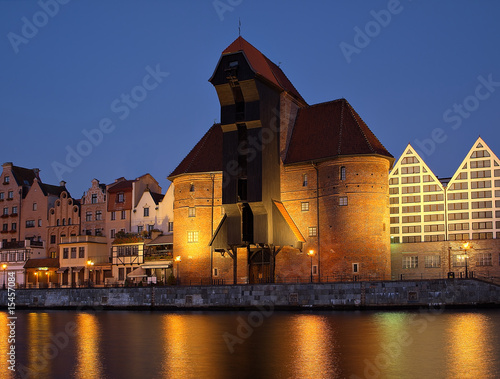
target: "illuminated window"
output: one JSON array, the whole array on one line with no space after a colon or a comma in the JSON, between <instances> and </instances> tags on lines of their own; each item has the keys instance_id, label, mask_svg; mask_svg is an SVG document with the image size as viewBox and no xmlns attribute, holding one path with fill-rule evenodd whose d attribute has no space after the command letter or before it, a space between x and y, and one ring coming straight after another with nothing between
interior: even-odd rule
<instances>
[{"instance_id":1,"label":"illuminated window","mask_svg":"<svg viewBox=\"0 0 500 379\"><path fill-rule=\"evenodd\" d=\"M345 181L346 179L346 167L344 166L343 165L340 169L340 179L341 181Z\"/></svg>"},{"instance_id":2,"label":"illuminated window","mask_svg":"<svg viewBox=\"0 0 500 379\"><path fill-rule=\"evenodd\" d=\"M348 199L345 195L344 197L339 197L339 206L347 206L348 204Z\"/></svg>"},{"instance_id":3,"label":"illuminated window","mask_svg":"<svg viewBox=\"0 0 500 379\"><path fill-rule=\"evenodd\" d=\"M195 217L196 215L196 208L194 207L189 207L188 210L188 217Z\"/></svg>"},{"instance_id":4,"label":"illuminated window","mask_svg":"<svg viewBox=\"0 0 500 379\"><path fill-rule=\"evenodd\" d=\"M403 256L403 263L402 261L403 269L419 268L418 267L418 256Z\"/></svg>"},{"instance_id":5,"label":"illuminated window","mask_svg":"<svg viewBox=\"0 0 500 379\"><path fill-rule=\"evenodd\" d=\"M309 202L302 202L301 205L301 209L304 213L304 211L309 211Z\"/></svg>"},{"instance_id":6,"label":"illuminated window","mask_svg":"<svg viewBox=\"0 0 500 379\"><path fill-rule=\"evenodd\" d=\"M317 236L317 227L309 227L308 229L308 233L309 237L313 237Z\"/></svg>"},{"instance_id":7,"label":"illuminated window","mask_svg":"<svg viewBox=\"0 0 500 379\"><path fill-rule=\"evenodd\" d=\"M197 231L188 231L187 240L188 243L197 243L198 241L199 232Z\"/></svg>"}]
</instances>

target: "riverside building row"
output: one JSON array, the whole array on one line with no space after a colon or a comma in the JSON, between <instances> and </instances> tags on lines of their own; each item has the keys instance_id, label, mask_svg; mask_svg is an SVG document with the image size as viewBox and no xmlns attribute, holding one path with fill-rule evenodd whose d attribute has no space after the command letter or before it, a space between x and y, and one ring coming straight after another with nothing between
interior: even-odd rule
<instances>
[{"instance_id":1,"label":"riverside building row","mask_svg":"<svg viewBox=\"0 0 500 379\"><path fill-rule=\"evenodd\" d=\"M93 178L91 186L80 199L72 198L63 181L57 186L42 183L38 169L27 169L8 162L3 165L0 181L1 236L0 249L1 287L5 282L7 272L15 273L17 285L30 287L73 286L112 283L136 269L149 258L156 261L156 265L165 269L157 274L162 279L168 275L166 269L171 268L173 215L172 211L173 189L169 189L166 194L162 194L162 189L149 173L130 181L122 177L107 186ZM128 242L129 235L134 235L134 241L145 253L139 258L125 262L121 255L127 253L119 245ZM160 260L152 257L147 253L158 250L158 245L165 251Z\"/></svg>"},{"instance_id":2,"label":"riverside building row","mask_svg":"<svg viewBox=\"0 0 500 379\"><path fill-rule=\"evenodd\" d=\"M2 260L8 269L18 270L18 282L38 286L43 283L66 286L90 283L97 285L168 281L188 284L288 282L445 277L449 274L499 276L500 256L500 162L480 137L452 178L438 179L409 144L397 163L346 99L309 105L280 68L240 36L224 50L210 79L220 102L221 122L212 126L168 177L173 182L164 196L157 182L148 174L134 180L118 179L107 187L94 180L91 187L80 200L72 199L62 182L59 186L47 186L40 181L37 170L28 170L5 164L1 179L5 185L0 198L17 206L16 213L9 205L4 218ZM11 248L24 252L12 261ZM15 184L6 180L5 176L15 178ZM31 200L38 195L42 200Z\"/></svg>"}]
</instances>

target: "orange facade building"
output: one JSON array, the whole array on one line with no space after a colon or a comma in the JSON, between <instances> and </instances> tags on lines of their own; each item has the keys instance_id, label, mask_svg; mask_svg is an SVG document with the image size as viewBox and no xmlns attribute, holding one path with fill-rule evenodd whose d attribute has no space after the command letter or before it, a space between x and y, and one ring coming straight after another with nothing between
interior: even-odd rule
<instances>
[{"instance_id":1,"label":"orange facade building","mask_svg":"<svg viewBox=\"0 0 500 379\"><path fill-rule=\"evenodd\" d=\"M224 51L210 80L217 92L221 106L221 123L213 125L169 177L175 186L174 214L174 237L177 275L182 283L211 282L241 283L322 280L370 278L389 279L391 274L390 247L388 172L395 160L345 99L309 106L278 66L240 36Z\"/></svg>"}]
</instances>

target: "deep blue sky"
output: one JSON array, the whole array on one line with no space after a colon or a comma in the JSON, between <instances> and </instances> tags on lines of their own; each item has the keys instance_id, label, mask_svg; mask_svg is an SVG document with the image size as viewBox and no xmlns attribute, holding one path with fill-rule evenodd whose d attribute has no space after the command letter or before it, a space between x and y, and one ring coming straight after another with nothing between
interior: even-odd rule
<instances>
[{"instance_id":1,"label":"deep blue sky","mask_svg":"<svg viewBox=\"0 0 500 379\"><path fill-rule=\"evenodd\" d=\"M72 195L78 197L89 188L92 177L108 183L119 177L134 178L148 172L158 180L165 191L169 183L166 178L215 120L219 121L220 109L215 90L208 81L222 52L238 35L238 17L242 21L241 35L282 68L285 73L308 103L313 104L344 97L349 101L389 151L397 158L408 143L432 138L433 132L439 141L433 152L429 144L422 152L426 162L438 176L451 176L477 137L481 135L495 152L500 156L500 84L476 90L482 79L500 82L500 1L441 1L353 1L293 1L220 0L215 4L226 4L228 10L220 16L211 1L121 0L71 0L46 20L35 0L0 0L0 87L1 163L8 161L27 168L39 167L43 182L54 184L60 182L52 167L55 161L66 166L66 146L73 148L86 139L82 131L98 128L103 117L111 119L115 127L71 172L62 174ZM111 103L142 83L148 67L169 73L156 88L147 92L145 99L122 120L126 111L112 112ZM347 59L339 46L355 46L356 30L367 30L372 36L369 41L357 41L358 50ZM452 107L465 102L470 111L459 117ZM30 29L22 25L34 19L40 26L36 35ZM373 13L380 14L386 26L377 26ZM393 12L389 21L386 16L389 7Z\"/></svg>"}]
</instances>

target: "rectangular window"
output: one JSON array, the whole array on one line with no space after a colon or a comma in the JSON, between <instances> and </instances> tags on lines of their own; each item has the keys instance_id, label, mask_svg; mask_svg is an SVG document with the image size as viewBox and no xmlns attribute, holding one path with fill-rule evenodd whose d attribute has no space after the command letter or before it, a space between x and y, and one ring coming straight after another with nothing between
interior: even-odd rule
<instances>
[{"instance_id":1,"label":"rectangular window","mask_svg":"<svg viewBox=\"0 0 500 379\"><path fill-rule=\"evenodd\" d=\"M317 275L318 273L318 267L317 265L313 265L312 268L312 273L313 275Z\"/></svg>"},{"instance_id":2,"label":"rectangular window","mask_svg":"<svg viewBox=\"0 0 500 379\"><path fill-rule=\"evenodd\" d=\"M317 236L317 227L308 227L308 235L309 237L313 237Z\"/></svg>"},{"instance_id":3,"label":"rectangular window","mask_svg":"<svg viewBox=\"0 0 500 379\"><path fill-rule=\"evenodd\" d=\"M424 222L431 222L440 221L444 221L444 215L442 214L433 214L429 215L424 215Z\"/></svg>"},{"instance_id":4,"label":"rectangular window","mask_svg":"<svg viewBox=\"0 0 500 379\"><path fill-rule=\"evenodd\" d=\"M431 185L424 185L423 188L423 192L440 192L441 190L439 186L435 184Z\"/></svg>"},{"instance_id":5,"label":"rectangular window","mask_svg":"<svg viewBox=\"0 0 500 379\"><path fill-rule=\"evenodd\" d=\"M26 228L31 228L35 227L35 220L27 220L26 223Z\"/></svg>"},{"instance_id":6,"label":"rectangular window","mask_svg":"<svg viewBox=\"0 0 500 379\"><path fill-rule=\"evenodd\" d=\"M420 167L418 166L411 166L407 167L402 167L401 170L401 174L413 174L420 173Z\"/></svg>"},{"instance_id":7,"label":"rectangular window","mask_svg":"<svg viewBox=\"0 0 500 379\"><path fill-rule=\"evenodd\" d=\"M461 190L468 189L468 183L466 182L458 182L460 183L455 183L451 185L450 190Z\"/></svg>"},{"instance_id":8,"label":"rectangular window","mask_svg":"<svg viewBox=\"0 0 500 379\"><path fill-rule=\"evenodd\" d=\"M418 226L403 226L402 229L402 233L407 234L417 233L421 233L421 226L417 225Z\"/></svg>"},{"instance_id":9,"label":"rectangular window","mask_svg":"<svg viewBox=\"0 0 500 379\"><path fill-rule=\"evenodd\" d=\"M478 202L472 202L472 209L490 208L492 207L492 201L482 201Z\"/></svg>"},{"instance_id":10,"label":"rectangular window","mask_svg":"<svg viewBox=\"0 0 500 379\"><path fill-rule=\"evenodd\" d=\"M38 227L42 227L42 219L38 219Z\"/></svg>"},{"instance_id":11,"label":"rectangular window","mask_svg":"<svg viewBox=\"0 0 500 379\"><path fill-rule=\"evenodd\" d=\"M389 188L389 194L399 194L399 188L397 187L391 187L393 188Z\"/></svg>"},{"instance_id":12,"label":"rectangular window","mask_svg":"<svg viewBox=\"0 0 500 379\"><path fill-rule=\"evenodd\" d=\"M487 178L491 177L491 170L486 170L482 171L472 171L471 174L471 179L482 178Z\"/></svg>"},{"instance_id":13,"label":"rectangular window","mask_svg":"<svg viewBox=\"0 0 500 379\"><path fill-rule=\"evenodd\" d=\"M69 257L69 249L67 248L63 248L63 259L68 259Z\"/></svg>"},{"instance_id":14,"label":"rectangular window","mask_svg":"<svg viewBox=\"0 0 500 379\"><path fill-rule=\"evenodd\" d=\"M353 263L352 266L352 270L354 274L359 273L359 263Z\"/></svg>"},{"instance_id":15,"label":"rectangular window","mask_svg":"<svg viewBox=\"0 0 500 379\"><path fill-rule=\"evenodd\" d=\"M72 259L76 259L77 255L77 251L76 247L71 247L71 257Z\"/></svg>"},{"instance_id":16,"label":"rectangular window","mask_svg":"<svg viewBox=\"0 0 500 379\"><path fill-rule=\"evenodd\" d=\"M472 225L472 229L475 230L488 229L492 229L493 227L493 225L491 221L487 222L473 222Z\"/></svg>"},{"instance_id":17,"label":"rectangular window","mask_svg":"<svg viewBox=\"0 0 500 379\"><path fill-rule=\"evenodd\" d=\"M85 258L85 247L79 247L79 258Z\"/></svg>"},{"instance_id":18,"label":"rectangular window","mask_svg":"<svg viewBox=\"0 0 500 379\"><path fill-rule=\"evenodd\" d=\"M302 202L301 205L301 211L306 212L304 211L309 211L309 202Z\"/></svg>"},{"instance_id":19,"label":"rectangular window","mask_svg":"<svg viewBox=\"0 0 500 379\"><path fill-rule=\"evenodd\" d=\"M440 256L438 255L429 255L425 256L425 267L428 268L439 268L440 266Z\"/></svg>"},{"instance_id":20,"label":"rectangular window","mask_svg":"<svg viewBox=\"0 0 500 379\"><path fill-rule=\"evenodd\" d=\"M96 220L102 220L102 211L96 211L96 217L95 215Z\"/></svg>"},{"instance_id":21,"label":"rectangular window","mask_svg":"<svg viewBox=\"0 0 500 379\"><path fill-rule=\"evenodd\" d=\"M390 204L399 204L399 198L397 197L390 197Z\"/></svg>"},{"instance_id":22,"label":"rectangular window","mask_svg":"<svg viewBox=\"0 0 500 379\"><path fill-rule=\"evenodd\" d=\"M51 244L55 244L56 242L56 237L55 235L51 235L50 238L50 242Z\"/></svg>"},{"instance_id":23,"label":"rectangular window","mask_svg":"<svg viewBox=\"0 0 500 379\"><path fill-rule=\"evenodd\" d=\"M466 192L460 192L456 193L449 193L448 196L448 200L459 200L468 199L468 193Z\"/></svg>"},{"instance_id":24,"label":"rectangular window","mask_svg":"<svg viewBox=\"0 0 500 379\"><path fill-rule=\"evenodd\" d=\"M18 213L18 208L17 206L13 206L12 209L12 214L15 215Z\"/></svg>"},{"instance_id":25,"label":"rectangular window","mask_svg":"<svg viewBox=\"0 0 500 379\"><path fill-rule=\"evenodd\" d=\"M464 254L457 254L452 256L452 265L455 267L465 267L465 260L468 259L466 255Z\"/></svg>"},{"instance_id":26,"label":"rectangular window","mask_svg":"<svg viewBox=\"0 0 500 379\"><path fill-rule=\"evenodd\" d=\"M145 217L149 217L149 207L145 207L143 211L144 218Z\"/></svg>"},{"instance_id":27,"label":"rectangular window","mask_svg":"<svg viewBox=\"0 0 500 379\"><path fill-rule=\"evenodd\" d=\"M9 182L10 184L10 177L9 176L5 176L4 179L4 183L8 184Z\"/></svg>"},{"instance_id":28,"label":"rectangular window","mask_svg":"<svg viewBox=\"0 0 500 379\"><path fill-rule=\"evenodd\" d=\"M4 200L5 193L4 192L0 192L0 201L3 200Z\"/></svg>"},{"instance_id":29,"label":"rectangular window","mask_svg":"<svg viewBox=\"0 0 500 379\"><path fill-rule=\"evenodd\" d=\"M399 234L399 227L390 227L390 234Z\"/></svg>"},{"instance_id":30,"label":"rectangular window","mask_svg":"<svg viewBox=\"0 0 500 379\"><path fill-rule=\"evenodd\" d=\"M471 161L470 163L470 167L471 169L478 168L484 168L491 167L491 161L489 160L480 160L476 161Z\"/></svg>"},{"instance_id":31,"label":"rectangular window","mask_svg":"<svg viewBox=\"0 0 500 379\"><path fill-rule=\"evenodd\" d=\"M472 199L481 198L492 198L492 191L474 191L476 192L472 192L471 197Z\"/></svg>"},{"instance_id":32,"label":"rectangular window","mask_svg":"<svg viewBox=\"0 0 500 379\"><path fill-rule=\"evenodd\" d=\"M197 231L188 231L187 234L187 242L190 243L198 243L199 232Z\"/></svg>"},{"instance_id":33,"label":"rectangular window","mask_svg":"<svg viewBox=\"0 0 500 379\"><path fill-rule=\"evenodd\" d=\"M213 277L218 277L219 273L219 272L218 268L213 268Z\"/></svg>"},{"instance_id":34,"label":"rectangular window","mask_svg":"<svg viewBox=\"0 0 500 379\"><path fill-rule=\"evenodd\" d=\"M403 216L402 219L402 223L414 223L421 222L421 216L419 215L415 216Z\"/></svg>"},{"instance_id":35,"label":"rectangular window","mask_svg":"<svg viewBox=\"0 0 500 379\"><path fill-rule=\"evenodd\" d=\"M116 220L116 212L114 211L112 211L110 216L111 218L111 220Z\"/></svg>"},{"instance_id":36,"label":"rectangular window","mask_svg":"<svg viewBox=\"0 0 500 379\"><path fill-rule=\"evenodd\" d=\"M472 233L472 239L476 240L485 239L493 239L493 233L491 232L482 232L478 233Z\"/></svg>"},{"instance_id":37,"label":"rectangular window","mask_svg":"<svg viewBox=\"0 0 500 379\"><path fill-rule=\"evenodd\" d=\"M143 232L144 228L142 225L138 225L137 229L138 227L138 234L141 234Z\"/></svg>"},{"instance_id":38,"label":"rectangular window","mask_svg":"<svg viewBox=\"0 0 500 379\"><path fill-rule=\"evenodd\" d=\"M443 211L444 209L444 204L430 204L428 205L424 205L424 212L432 212Z\"/></svg>"},{"instance_id":39,"label":"rectangular window","mask_svg":"<svg viewBox=\"0 0 500 379\"><path fill-rule=\"evenodd\" d=\"M419 195L415 196L403 196L402 199L402 203L419 203L421 200L421 196Z\"/></svg>"},{"instance_id":40,"label":"rectangular window","mask_svg":"<svg viewBox=\"0 0 500 379\"><path fill-rule=\"evenodd\" d=\"M444 198L443 194L433 194L429 195L424 195L424 202L431 202L438 201L442 201Z\"/></svg>"},{"instance_id":41,"label":"rectangular window","mask_svg":"<svg viewBox=\"0 0 500 379\"><path fill-rule=\"evenodd\" d=\"M124 268L119 268L118 271L118 280L123 281L125 278L125 272Z\"/></svg>"},{"instance_id":42,"label":"rectangular window","mask_svg":"<svg viewBox=\"0 0 500 379\"><path fill-rule=\"evenodd\" d=\"M4 216L8 216L9 209L8 207L4 207L3 210L3 214Z\"/></svg>"},{"instance_id":43,"label":"rectangular window","mask_svg":"<svg viewBox=\"0 0 500 379\"><path fill-rule=\"evenodd\" d=\"M194 207L189 207L188 210L188 217L195 217L196 215L196 208Z\"/></svg>"},{"instance_id":44,"label":"rectangular window","mask_svg":"<svg viewBox=\"0 0 500 379\"><path fill-rule=\"evenodd\" d=\"M389 181L389 185L398 185L399 183L399 179L397 178L391 178Z\"/></svg>"},{"instance_id":45,"label":"rectangular window","mask_svg":"<svg viewBox=\"0 0 500 379\"><path fill-rule=\"evenodd\" d=\"M476 265L479 266L492 266L492 254L490 253L478 253L476 256Z\"/></svg>"},{"instance_id":46,"label":"rectangular window","mask_svg":"<svg viewBox=\"0 0 500 379\"><path fill-rule=\"evenodd\" d=\"M86 221L92 221L92 212L88 211L87 213L86 211Z\"/></svg>"},{"instance_id":47,"label":"rectangular window","mask_svg":"<svg viewBox=\"0 0 500 379\"><path fill-rule=\"evenodd\" d=\"M8 191L8 199L13 199L13 191Z\"/></svg>"},{"instance_id":48,"label":"rectangular window","mask_svg":"<svg viewBox=\"0 0 500 379\"><path fill-rule=\"evenodd\" d=\"M307 174L303 174L302 177L302 185L303 187L307 187L308 183L308 179Z\"/></svg>"},{"instance_id":49,"label":"rectangular window","mask_svg":"<svg viewBox=\"0 0 500 379\"><path fill-rule=\"evenodd\" d=\"M390 217L390 224L398 224L399 222L399 217Z\"/></svg>"},{"instance_id":50,"label":"rectangular window","mask_svg":"<svg viewBox=\"0 0 500 379\"><path fill-rule=\"evenodd\" d=\"M421 211L421 206L419 205L417 206L406 206L402 207L402 213L420 213Z\"/></svg>"},{"instance_id":51,"label":"rectangular window","mask_svg":"<svg viewBox=\"0 0 500 379\"><path fill-rule=\"evenodd\" d=\"M340 179L341 181L345 181L346 179L346 167L342 166L340 169Z\"/></svg>"},{"instance_id":52,"label":"rectangular window","mask_svg":"<svg viewBox=\"0 0 500 379\"><path fill-rule=\"evenodd\" d=\"M407 186L402 188L402 194L420 193L420 186Z\"/></svg>"},{"instance_id":53,"label":"rectangular window","mask_svg":"<svg viewBox=\"0 0 500 379\"><path fill-rule=\"evenodd\" d=\"M455 234L449 234L449 240L454 241L465 240L469 239L469 234L467 233L459 233Z\"/></svg>"},{"instance_id":54,"label":"rectangular window","mask_svg":"<svg viewBox=\"0 0 500 379\"><path fill-rule=\"evenodd\" d=\"M348 204L348 200L347 196L342 196L344 197L339 197L339 206L347 206Z\"/></svg>"},{"instance_id":55,"label":"rectangular window","mask_svg":"<svg viewBox=\"0 0 500 379\"><path fill-rule=\"evenodd\" d=\"M429 232L433 232L444 231L444 225L442 224L438 224L434 225L425 225L424 228L424 232L428 233Z\"/></svg>"},{"instance_id":56,"label":"rectangular window","mask_svg":"<svg viewBox=\"0 0 500 379\"><path fill-rule=\"evenodd\" d=\"M418 268L418 256L403 256L403 269L407 269Z\"/></svg>"},{"instance_id":57,"label":"rectangular window","mask_svg":"<svg viewBox=\"0 0 500 379\"><path fill-rule=\"evenodd\" d=\"M174 230L174 226L173 222L169 222L168 225L168 231L171 232Z\"/></svg>"},{"instance_id":58,"label":"rectangular window","mask_svg":"<svg viewBox=\"0 0 500 379\"><path fill-rule=\"evenodd\" d=\"M390 214L399 214L399 207L390 207Z\"/></svg>"},{"instance_id":59,"label":"rectangular window","mask_svg":"<svg viewBox=\"0 0 500 379\"><path fill-rule=\"evenodd\" d=\"M124 219L126 219L126 212L127 211L123 210L121 212L121 217L122 221Z\"/></svg>"},{"instance_id":60,"label":"rectangular window","mask_svg":"<svg viewBox=\"0 0 500 379\"><path fill-rule=\"evenodd\" d=\"M124 194L125 193L121 192L119 193L118 193L116 198L116 202L121 203L125 202L124 201Z\"/></svg>"},{"instance_id":61,"label":"rectangular window","mask_svg":"<svg viewBox=\"0 0 500 379\"><path fill-rule=\"evenodd\" d=\"M432 235L428 234L424 236L424 242L432 242L443 241L445 240L445 236L443 235Z\"/></svg>"},{"instance_id":62,"label":"rectangular window","mask_svg":"<svg viewBox=\"0 0 500 379\"><path fill-rule=\"evenodd\" d=\"M448 227L449 231L454 231L469 230L469 223L457 223L455 224L449 224Z\"/></svg>"},{"instance_id":63,"label":"rectangular window","mask_svg":"<svg viewBox=\"0 0 500 379\"><path fill-rule=\"evenodd\" d=\"M472 182L471 185L471 189L489 188L491 188L492 182L491 184L491 180L488 180L484 181L480 181Z\"/></svg>"},{"instance_id":64,"label":"rectangular window","mask_svg":"<svg viewBox=\"0 0 500 379\"><path fill-rule=\"evenodd\" d=\"M405 243L412 243L421 242L421 236L404 236L402 242Z\"/></svg>"},{"instance_id":65,"label":"rectangular window","mask_svg":"<svg viewBox=\"0 0 500 379\"><path fill-rule=\"evenodd\" d=\"M12 223L11 225L11 229L12 231L16 231L17 229L17 223Z\"/></svg>"},{"instance_id":66,"label":"rectangular window","mask_svg":"<svg viewBox=\"0 0 500 379\"><path fill-rule=\"evenodd\" d=\"M462 203L452 203L448 204L448 210L456 210L469 209L469 207L468 203L464 202Z\"/></svg>"},{"instance_id":67,"label":"rectangular window","mask_svg":"<svg viewBox=\"0 0 500 379\"><path fill-rule=\"evenodd\" d=\"M110 232L110 236L111 238L115 238L116 231L115 229L111 229Z\"/></svg>"},{"instance_id":68,"label":"rectangular window","mask_svg":"<svg viewBox=\"0 0 500 379\"><path fill-rule=\"evenodd\" d=\"M92 204L96 204L97 202L97 194L92 194L91 197L91 202Z\"/></svg>"}]
</instances>

